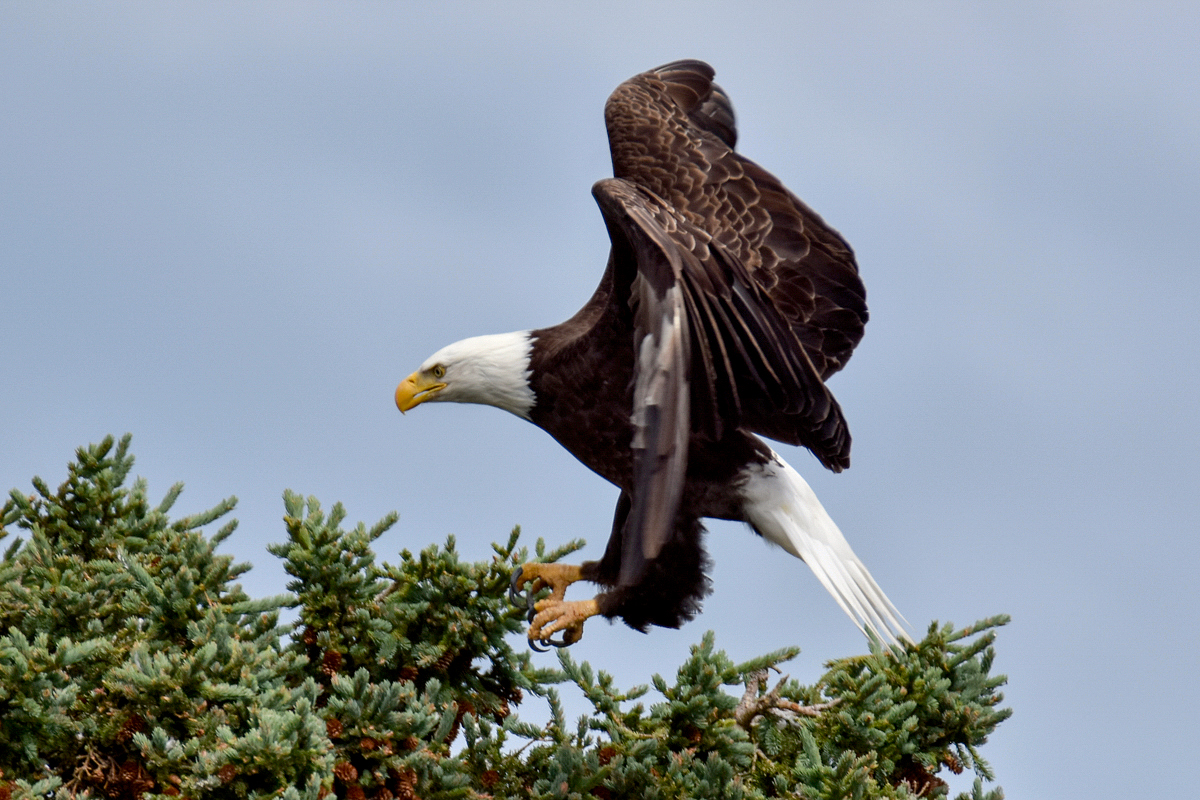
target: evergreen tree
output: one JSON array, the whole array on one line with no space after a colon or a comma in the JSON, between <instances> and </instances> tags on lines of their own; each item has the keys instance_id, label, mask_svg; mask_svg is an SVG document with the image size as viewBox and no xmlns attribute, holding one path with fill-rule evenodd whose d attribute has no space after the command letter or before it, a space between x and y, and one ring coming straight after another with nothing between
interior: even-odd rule
<instances>
[{"instance_id":1,"label":"evergreen tree","mask_svg":"<svg viewBox=\"0 0 1200 800\"><path fill-rule=\"evenodd\" d=\"M151 507L143 480L126 485L133 463L128 436L81 449L57 492L35 477L32 496L14 490L0 513L0 540L19 531L0 561L0 798L301 798L625 798L887 798L948 796L938 771L973 769L977 776L970 798L1002 798L978 748L1010 711L1000 707L1003 677L991 675L997 616L964 630L933 624L922 641L837 661L812 686L769 675L799 651L789 648L736 665L706 633L670 683L654 675L655 702L647 685L619 691L609 675L560 652L557 669L535 666L523 644L524 612L510 605L506 594L514 567L530 559L515 530L486 563L463 562L452 539L414 554L403 550L397 564L377 563L370 545L397 520L393 513L371 528L344 529L345 510L285 492L286 542L270 547L293 577L287 595L253 601L234 581L249 568L214 551L236 528L230 521L207 538L201 529L228 515L236 500L172 521L168 515L182 486ZM556 684L581 692L594 710L572 725L565 719ZM542 726L521 722L514 709L533 698L549 704L550 720ZM549 552L539 540L533 557L553 561L581 547L579 541ZM292 625L278 623L283 608L297 609Z\"/></svg>"}]
</instances>

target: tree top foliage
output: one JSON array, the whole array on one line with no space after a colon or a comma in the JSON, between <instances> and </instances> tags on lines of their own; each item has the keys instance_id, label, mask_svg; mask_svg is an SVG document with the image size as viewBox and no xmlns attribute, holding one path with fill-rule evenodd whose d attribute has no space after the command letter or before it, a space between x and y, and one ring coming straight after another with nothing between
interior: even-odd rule
<instances>
[{"instance_id":1,"label":"tree top foliage","mask_svg":"<svg viewBox=\"0 0 1200 800\"><path fill-rule=\"evenodd\" d=\"M35 477L32 495L13 490L0 512L0 541L12 537L0 561L0 798L219 799L281 797L289 800L451 798L892 798L949 796L939 771L975 771L974 787L960 798L1002 798L979 748L1011 711L1001 707L1004 678L991 673L998 616L961 630L931 623L923 640L838 660L810 685L777 675L796 647L735 664L707 632L671 681L655 674L648 685L620 690L608 674L561 651L555 668L534 663L523 644L524 610L510 605L506 594L514 567L532 558L553 561L583 545L577 542L549 551L539 539L531 556L515 529L487 562L463 562L452 538L416 553L402 550L397 563L378 562L370 545L397 520L393 513L374 525L344 528L345 510L285 491L285 541L270 547L292 577L287 594L252 600L235 581L250 568L215 550L237 527L231 520L207 536L202 530L230 514L235 497L199 514L170 519L181 485L152 505L144 480L128 481L133 465L128 436L79 449L57 491ZM558 686L581 692L593 711L572 722L565 718ZM529 702L546 703L550 718L543 726L522 721L515 709Z\"/></svg>"}]
</instances>

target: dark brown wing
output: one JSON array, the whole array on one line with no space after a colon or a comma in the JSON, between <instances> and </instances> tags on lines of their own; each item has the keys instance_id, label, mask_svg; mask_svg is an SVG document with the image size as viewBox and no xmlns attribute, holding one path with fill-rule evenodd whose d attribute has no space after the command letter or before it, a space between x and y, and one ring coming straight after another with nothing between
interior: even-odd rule
<instances>
[{"instance_id":1,"label":"dark brown wing","mask_svg":"<svg viewBox=\"0 0 1200 800\"><path fill-rule=\"evenodd\" d=\"M690 378L692 336L682 288L688 274L696 271L693 265L684 265L691 253L680 248L661 224L659 209L643 202L640 189L617 178L596 183L592 191L602 212L612 241L611 261L617 302L629 302L634 314L634 360L633 434L634 470L631 508L624 524L620 584L632 585L640 578L646 561L655 558L673 531L685 480L690 433L691 391Z\"/></svg>"},{"instance_id":2,"label":"dark brown wing","mask_svg":"<svg viewBox=\"0 0 1200 800\"><path fill-rule=\"evenodd\" d=\"M614 291L631 304L634 319L633 476L632 508L625 525L621 584L635 583L646 561L655 557L673 530L685 481L690 437L694 431L718 441L726 428L742 427L743 419L786 419L789 439L810 448L827 467L839 471L847 462L850 439L841 411L793 334L790 326L738 258L647 189L621 179L608 179L592 187L611 236Z\"/></svg>"},{"instance_id":3,"label":"dark brown wing","mask_svg":"<svg viewBox=\"0 0 1200 800\"><path fill-rule=\"evenodd\" d=\"M631 509L623 533L621 584L633 584L673 532L686 477L689 444L692 433L717 441L730 429L745 428L785 442L807 446L828 468L839 471L849 464L850 436L840 409L822 381L848 359L866 320L865 294L850 250L843 240L769 174L732 151L737 138L732 107L705 63L690 61L671 64L626 82L609 98L605 113L616 177L592 188L612 238L613 302L628 301L634 312L634 474Z\"/></svg>"},{"instance_id":4,"label":"dark brown wing","mask_svg":"<svg viewBox=\"0 0 1200 800\"><path fill-rule=\"evenodd\" d=\"M713 69L700 61L678 61L637 76L618 87L607 102L605 113L615 175L649 189L698 228L707 232L741 263L789 325L822 380L843 367L861 338L867 318L865 293L851 248L840 235L764 169L733 151L737 134L732 107L725 93L712 82ZM762 434L788 441L775 432L757 429Z\"/></svg>"}]
</instances>

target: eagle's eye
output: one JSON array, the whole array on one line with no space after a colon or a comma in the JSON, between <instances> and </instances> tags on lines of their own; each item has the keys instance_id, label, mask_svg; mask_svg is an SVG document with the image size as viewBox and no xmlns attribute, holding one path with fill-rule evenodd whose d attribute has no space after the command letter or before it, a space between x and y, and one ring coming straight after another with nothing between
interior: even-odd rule
<instances>
[{"instance_id":1,"label":"eagle's eye","mask_svg":"<svg viewBox=\"0 0 1200 800\"><path fill-rule=\"evenodd\" d=\"M441 365L437 365L432 368L432 373L435 378L440 379L445 376L445 367Z\"/></svg>"}]
</instances>

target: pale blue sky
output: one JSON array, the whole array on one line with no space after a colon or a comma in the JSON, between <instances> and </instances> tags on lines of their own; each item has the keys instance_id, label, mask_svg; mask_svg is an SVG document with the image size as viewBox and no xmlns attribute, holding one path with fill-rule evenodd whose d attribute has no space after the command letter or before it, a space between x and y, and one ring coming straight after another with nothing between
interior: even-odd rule
<instances>
[{"instance_id":1,"label":"pale blue sky","mask_svg":"<svg viewBox=\"0 0 1200 800\"><path fill-rule=\"evenodd\" d=\"M516 3L507 5L6 3L0 6L0 339L7 379L0 401L0 488L27 487L34 473L57 485L76 446L127 430L154 497L182 479L181 515L236 493L241 527L224 548L255 566L244 585L255 596L282 592L287 578L264 546L283 538L281 491L311 493L369 523L395 508L402 520L378 546L383 559L455 533L465 553L480 558L518 522L531 538L588 538L592 557L603 550L616 493L531 426L494 409L441 405L401 417L390 400L395 383L437 347L463 336L553 324L581 306L601 274L608 244L589 186L610 173L601 112L607 93L629 75L680 57L708 59L737 108L742 151L774 172L848 238L858 253L872 315L862 346L833 384L855 434L854 468L835 477L804 452L787 450L892 599L915 626L1011 613L996 659L1016 713L984 749L1010 797L1183 796L1197 704L1187 682L1200 665L1197 623L1200 349L1197 345L1200 233L1200 14L1192 4L608 4ZM711 525L715 594L689 627L645 635L594 621L574 652L629 685L674 668L707 628L737 660L796 643L792 676L812 681L827 659L862 651L865 642L804 566L731 524Z\"/></svg>"}]
</instances>

